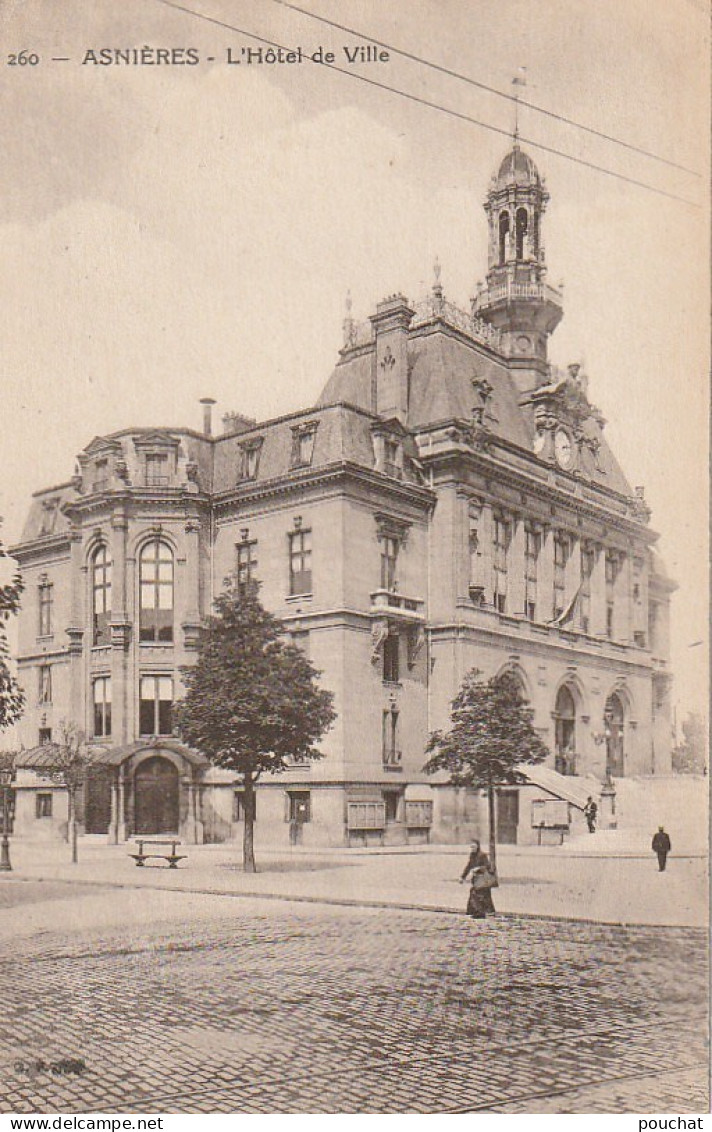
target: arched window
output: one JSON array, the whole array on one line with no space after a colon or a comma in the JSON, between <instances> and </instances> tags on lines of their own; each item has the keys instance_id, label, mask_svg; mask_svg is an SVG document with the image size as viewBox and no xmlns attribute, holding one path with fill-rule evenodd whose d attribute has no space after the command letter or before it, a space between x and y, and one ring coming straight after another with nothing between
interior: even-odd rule
<instances>
[{"instance_id":1,"label":"arched window","mask_svg":"<svg viewBox=\"0 0 712 1132\"><path fill-rule=\"evenodd\" d=\"M154 539L142 548L139 561L140 611L140 642L171 642L173 638L174 576L173 554L170 547L160 539Z\"/></svg>"},{"instance_id":2,"label":"arched window","mask_svg":"<svg viewBox=\"0 0 712 1132\"><path fill-rule=\"evenodd\" d=\"M504 264L506 260L507 244L507 238L510 228L510 220L508 211L503 211L499 217L499 261L500 265Z\"/></svg>"},{"instance_id":3,"label":"arched window","mask_svg":"<svg viewBox=\"0 0 712 1132\"><path fill-rule=\"evenodd\" d=\"M92 599L92 645L104 645L110 642L111 596L111 583L112 563L107 547L103 544L96 551L92 559L91 571Z\"/></svg>"},{"instance_id":4,"label":"arched window","mask_svg":"<svg viewBox=\"0 0 712 1132\"><path fill-rule=\"evenodd\" d=\"M562 686L557 694L555 710L555 751L556 769L563 774L575 774L576 736L576 706L572 693L566 686Z\"/></svg>"},{"instance_id":5,"label":"arched window","mask_svg":"<svg viewBox=\"0 0 712 1132\"><path fill-rule=\"evenodd\" d=\"M516 259L521 261L524 257L524 240L528 230L528 214L526 208L518 208L516 215Z\"/></svg>"},{"instance_id":6,"label":"arched window","mask_svg":"<svg viewBox=\"0 0 712 1132\"><path fill-rule=\"evenodd\" d=\"M606 743L606 768L607 774L619 777L624 774L624 710L622 701L617 694L613 692L606 701L604 715L604 731Z\"/></svg>"}]
</instances>

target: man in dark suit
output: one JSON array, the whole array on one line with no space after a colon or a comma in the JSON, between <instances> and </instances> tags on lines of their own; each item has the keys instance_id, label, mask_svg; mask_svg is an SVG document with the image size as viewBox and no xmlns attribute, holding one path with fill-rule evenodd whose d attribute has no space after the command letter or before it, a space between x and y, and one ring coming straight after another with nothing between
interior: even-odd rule
<instances>
[{"instance_id":1,"label":"man in dark suit","mask_svg":"<svg viewBox=\"0 0 712 1132\"><path fill-rule=\"evenodd\" d=\"M661 825L652 840L652 849L657 854L660 872L665 871L667 855L671 850L671 842L669 836Z\"/></svg>"}]
</instances>

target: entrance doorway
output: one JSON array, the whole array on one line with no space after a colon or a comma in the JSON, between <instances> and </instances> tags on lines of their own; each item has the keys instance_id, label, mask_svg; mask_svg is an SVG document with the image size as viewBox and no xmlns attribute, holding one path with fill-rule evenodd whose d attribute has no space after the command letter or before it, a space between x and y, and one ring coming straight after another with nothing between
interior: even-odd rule
<instances>
[{"instance_id":1,"label":"entrance doorway","mask_svg":"<svg viewBox=\"0 0 712 1132\"><path fill-rule=\"evenodd\" d=\"M624 776L624 712L623 705L619 696L613 693L606 701L604 713L604 731L606 739L606 770L608 775L619 777Z\"/></svg>"},{"instance_id":2,"label":"entrance doorway","mask_svg":"<svg viewBox=\"0 0 712 1132\"><path fill-rule=\"evenodd\" d=\"M84 811L85 830L87 834L104 834L108 833L111 817L111 790L112 782L111 775L107 767L101 766L89 766L87 772L84 793L85 802Z\"/></svg>"},{"instance_id":3,"label":"entrance doorway","mask_svg":"<svg viewBox=\"0 0 712 1132\"><path fill-rule=\"evenodd\" d=\"M503 844L517 844L517 830L519 818L519 792L515 790L498 790L497 795L497 842Z\"/></svg>"},{"instance_id":4,"label":"entrance doorway","mask_svg":"<svg viewBox=\"0 0 712 1132\"><path fill-rule=\"evenodd\" d=\"M179 833L179 772L167 758L154 756L141 763L134 776L135 824L135 834Z\"/></svg>"}]
</instances>

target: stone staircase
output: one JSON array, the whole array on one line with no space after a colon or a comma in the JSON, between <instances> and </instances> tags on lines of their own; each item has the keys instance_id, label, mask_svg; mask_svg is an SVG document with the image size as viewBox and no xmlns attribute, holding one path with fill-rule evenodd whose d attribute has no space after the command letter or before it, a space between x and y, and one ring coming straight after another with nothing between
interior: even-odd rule
<instances>
[{"instance_id":1,"label":"stone staircase","mask_svg":"<svg viewBox=\"0 0 712 1132\"><path fill-rule=\"evenodd\" d=\"M700 776L680 776L664 777L636 777L615 779L617 830L598 830L594 836L583 834L572 838L566 843L569 851L586 848L587 853L607 853L625 855L651 854L651 838L661 824L671 837L673 855L706 854L709 834L708 779Z\"/></svg>"}]
</instances>

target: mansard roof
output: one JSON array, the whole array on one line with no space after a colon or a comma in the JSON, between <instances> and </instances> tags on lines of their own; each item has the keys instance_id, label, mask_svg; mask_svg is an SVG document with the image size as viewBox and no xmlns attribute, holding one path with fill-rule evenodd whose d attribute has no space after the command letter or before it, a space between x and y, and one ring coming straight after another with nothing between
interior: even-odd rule
<instances>
[{"instance_id":1,"label":"mansard roof","mask_svg":"<svg viewBox=\"0 0 712 1132\"><path fill-rule=\"evenodd\" d=\"M427 325L415 323L408 332L408 406L406 422L408 429L418 432L440 422L472 418L474 406L484 403L483 422L493 437L533 453L535 426L530 394L536 392L538 375L532 371L530 392L521 392L506 358L476 340L475 334L468 336L451 327L446 319L434 319ZM358 348L342 350L342 357L327 382L318 404L347 401L369 412L373 412L373 381L375 340L358 343ZM629 498L633 495L632 489L606 441L600 415L585 401L592 415L576 421L584 439L588 442L584 476L595 483ZM567 377L558 375L546 385L556 394ZM489 391L483 403L479 390L488 387ZM588 455L589 449L596 449L595 459Z\"/></svg>"},{"instance_id":2,"label":"mansard roof","mask_svg":"<svg viewBox=\"0 0 712 1132\"><path fill-rule=\"evenodd\" d=\"M76 494L72 482L68 482L41 490L33 494L29 513L23 529L21 543L34 542L41 539L49 540L61 535L66 535L69 530L69 522L62 510L62 505Z\"/></svg>"}]
</instances>

